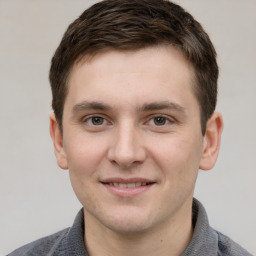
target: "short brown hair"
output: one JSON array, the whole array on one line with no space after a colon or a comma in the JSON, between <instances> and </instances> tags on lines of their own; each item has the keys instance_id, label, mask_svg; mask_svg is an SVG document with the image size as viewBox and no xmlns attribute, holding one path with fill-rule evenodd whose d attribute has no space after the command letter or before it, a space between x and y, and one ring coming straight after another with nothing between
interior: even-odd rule
<instances>
[{"instance_id":1,"label":"short brown hair","mask_svg":"<svg viewBox=\"0 0 256 256\"><path fill-rule=\"evenodd\" d=\"M195 73L195 84L194 86L195 94L200 105L202 133L205 133L206 125L207 121L214 111L216 106L217 92L218 66L216 60L216 52L209 37L200 24L187 12L181 7L167 0L105 0L95 4L83 12L68 28L63 37L61 42L52 59L49 77L53 94L52 105L60 129L62 132L62 118L64 105L68 90L68 82L69 74L74 64L86 55L93 55L98 53L103 50L136 50L141 48L163 44L172 45L178 48L192 65Z\"/></svg>"}]
</instances>

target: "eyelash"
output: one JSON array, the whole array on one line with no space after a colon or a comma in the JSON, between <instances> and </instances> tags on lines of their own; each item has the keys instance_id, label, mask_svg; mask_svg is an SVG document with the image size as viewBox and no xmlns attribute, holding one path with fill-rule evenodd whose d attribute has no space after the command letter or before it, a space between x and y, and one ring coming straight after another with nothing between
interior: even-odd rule
<instances>
[{"instance_id":1,"label":"eyelash","mask_svg":"<svg viewBox=\"0 0 256 256\"><path fill-rule=\"evenodd\" d=\"M161 115L154 115L156 116L152 116L147 123L154 126L159 127L161 127L175 123L174 122L174 120L169 117L168 117ZM157 125L155 121L158 119L160 119L164 120L164 124ZM150 122L154 122L151 124L150 123Z\"/></svg>"},{"instance_id":2,"label":"eyelash","mask_svg":"<svg viewBox=\"0 0 256 256\"><path fill-rule=\"evenodd\" d=\"M159 114L157 115L153 115L147 118L147 121L142 124L150 125L152 127L156 127L160 129L172 124L175 123L175 119L168 116L167 118L165 115L161 115ZM86 117L82 119L82 122L88 126L91 127L98 129L105 127L107 125L111 125L112 123L110 120L109 122L107 118L100 115L89 115L91 116L86 116ZM98 125L93 123L93 119L97 119L97 118L101 120L103 122L98 124ZM156 119L163 119L161 120L165 122L164 123L159 125L155 123Z\"/></svg>"},{"instance_id":3,"label":"eyelash","mask_svg":"<svg viewBox=\"0 0 256 256\"><path fill-rule=\"evenodd\" d=\"M94 127L99 126L105 125L106 124L101 124L99 125L93 124L93 118L96 118L94 119L98 118L102 120L102 121L106 123L107 121L107 119L106 118L99 115L91 115L93 116L89 116L83 119L83 123L87 123L91 122L90 123L89 125Z\"/></svg>"}]
</instances>

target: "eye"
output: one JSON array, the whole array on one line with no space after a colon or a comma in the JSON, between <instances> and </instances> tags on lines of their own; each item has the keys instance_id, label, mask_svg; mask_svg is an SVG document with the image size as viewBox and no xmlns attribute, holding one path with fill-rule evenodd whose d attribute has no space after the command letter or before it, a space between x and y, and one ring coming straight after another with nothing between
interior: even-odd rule
<instances>
[{"instance_id":1,"label":"eye","mask_svg":"<svg viewBox=\"0 0 256 256\"><path fill-rule=\"evenodd\" d=\"M161 126L166 124L167 123L167 119L165 117L159 116L158 117L154 117L153 120L154 124L158 126Z\"/></svg>"},{"instance_id":2,"label":"eye","mask_svg":"<svg viewBox=\"0 0 256 256\"><path fill-rule=\"evenodd\" d=\"M83 121L86 123L91 126L101 126L107 124L107 122L105 118L98 116L92 116L87 118Z\"/></svg>"},{"instance_id":3,"label":"eye","mask_svg":"<svg viewBox=\"0 0 256 256\"><path fill-rule=\"evenodd\" d=\"M163 116L156 116L152 118L151 118L148 123L149 125L158 126L164 126L170 123L172 123L170 122L172 121L167 118Z\"/></svg>"},{"instance_id":4,"label":"eye","mask_svg":"<svg viewBox=\"0 0 256 256\"><path fill-rule=\"evenodd\" d=\"M102 125L104 122L104 118L96 116L95 117L91 117L91 123L94 125Z\"/></svg>"}]
</instances>

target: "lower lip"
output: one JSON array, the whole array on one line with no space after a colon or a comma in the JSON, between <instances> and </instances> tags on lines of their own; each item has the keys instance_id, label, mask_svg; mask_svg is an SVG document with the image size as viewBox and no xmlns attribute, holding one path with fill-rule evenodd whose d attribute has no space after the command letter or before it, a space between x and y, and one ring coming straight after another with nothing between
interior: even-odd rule
<instances>
[{"instance_id":1,"label":"lower lip","mask_svg":"<svg viewBox=\"0 0 256 256\"><path fill-rule=\"evenodd\" d=\"M104 187L108 189L108 191L109 191L113 194L120 197L132 197L140 194L149 190L155 183L150 184L148 185L136 187L128 188L124 188L107 184L104 184L102 183Z\"/></svg>"}]
</instances>

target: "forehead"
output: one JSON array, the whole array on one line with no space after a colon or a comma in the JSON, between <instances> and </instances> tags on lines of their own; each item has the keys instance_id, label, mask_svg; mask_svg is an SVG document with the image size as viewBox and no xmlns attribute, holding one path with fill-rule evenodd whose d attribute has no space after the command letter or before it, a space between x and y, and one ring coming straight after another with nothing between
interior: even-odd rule
<instances>
[{"instance_id":1,"label":"forehead","mask_svg":"<svg viewBox=\"0 0 256 256\"><path fill-rule=\"evenodd\" d=\"M189 71L193 77L194 73L194 69L192 65L186 58L182 51L177 47L179 46L161 44L152 46L145 47L133 50L128 50L108 49L103 49L95 53L90 54L86 54L75 62L71 71L71 76L75 69L76 70L84 66L88 66L86 67L96 69L102 68L106 70L112 68L116 71L120 71L122 72L125 68L129 73L129 71L136 72L144 71L148 68L152 68L159 72L159 68L164 71L164 67L171 64L173 70L175 65L180 68L182 66L184 74L185 69ZM136 66L134 64L134 60L139 61Z\"/></svg>"},{"instance_id":2,"label":"forehead","mask_svg":"<svg viewBox=\"0 0 256 256\"><path fill-rule=\"evenodd\" d=\"M194 72L192 67L179 50L171 46L158 46L156 47L149 47L134 51L119 51L113 50L102 52L93 56L85 56L82 60L75 64L71 72L69 82L69 92L67 98L71 98L75 101L91 100L103 100L113 102L113 97L119 99L119 103L133 100L132 101L143 104L145 100L151 101L160 100L166 101L171 94L177 98L182 98L182 93L193 94L193 90Z\"/></svg>"}]
</instances>

